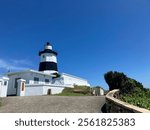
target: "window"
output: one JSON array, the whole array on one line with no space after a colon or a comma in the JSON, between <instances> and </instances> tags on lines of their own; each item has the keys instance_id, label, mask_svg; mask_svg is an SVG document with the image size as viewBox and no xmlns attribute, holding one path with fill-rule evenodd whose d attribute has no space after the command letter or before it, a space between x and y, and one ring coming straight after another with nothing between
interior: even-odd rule
<instances>
[{"instance_id":1,"label":"window","mask_svg":"<svg viewBox=\"0 0 150 130\"><path fill-rule=\"evenodd\" d=\"M39 82L39 78L38 77L34 77L34 84L38 84Z\"/></svg>"},{"instance_id":2,"label":"window","mask_svg":"<svg viewBox=\"0 0 150 130\"><path fill-rule=\"evenodd\" d=\"M4 86L7 86L7 81L4 81Z\"/></svg>"},{"instance_id":3,"label":"window","mask_svg":"<svg viewBox=\"0 0 150 130\"><path fill-rule=\"evenodd\" d=\"M50 80L49 82L49 79L45 79L45 83L48 84L49 84Z\"/></svg>"}]
</instances>

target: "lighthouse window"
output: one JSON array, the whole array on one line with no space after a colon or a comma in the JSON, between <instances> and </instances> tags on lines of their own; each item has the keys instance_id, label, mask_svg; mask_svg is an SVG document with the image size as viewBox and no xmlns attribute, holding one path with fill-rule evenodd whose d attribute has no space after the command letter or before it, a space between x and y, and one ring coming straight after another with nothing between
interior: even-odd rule
<instances>
[{"instance_id":1,"label":"lighthouse window","mask_svg":"<svg viewBox=\"0 0 150 130\"><path fill-rule=\"evenodd\" d=\"M34 84L38 84L39 82L39 78L38 77L34 77Z\"/></svg>"},{"instance_id":2,"label":"lighthouse window","mask_svg":"<svg viewBox=\"0 0 150 130\"><path fill-rule=\"evenodd\" d=\"M43 58L45 58L45 55L43 55Z\"/></svg>"}]
</instances>

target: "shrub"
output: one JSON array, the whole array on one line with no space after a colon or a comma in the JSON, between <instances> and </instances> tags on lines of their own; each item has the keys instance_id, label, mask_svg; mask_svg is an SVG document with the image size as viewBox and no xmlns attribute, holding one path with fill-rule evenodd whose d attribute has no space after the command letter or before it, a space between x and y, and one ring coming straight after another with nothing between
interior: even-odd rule
<instances>
[{"instance_id":1,"label":"shrub","mask_svg":"<svg viewBox=\"0 0 150 130\"><path fill-rule=\"evenodd\" d=\"M143 89L143 85L139 82L126 76L124 73L116 72L117 71L112 72L114 71L111 71L107 72L104 76L105 80L109 87L109 90L118 89L120 89L120 93L123 94L129 94L133 92L133 90L134 92L136 87L142 89Z\"/></svg>"},{"instance_id":2,"label":"shrub","mask_svg":"<svg viewBox=\"0 0 150 130\"><path fill-rule=\"evenodd\" d=\"M128 77L122 73L118 72L113 72L111 71L107 73L104 76L104 77L106 81L109 86L110 91L111 90L115 89L119 89L120 91L120 96L119 98L124 101L137 106L145 108L150 110L150 90L143 87L143 85L139 82L135 80Z\"/></svg>"},{"instance_id":3,"label":"shrub","mask_svg":"<svg viewBox=\"0 0 150 130\"><path fill-rule=\"evenodd\" d=\"M126 84L127 79L126 75L125 75L122 73L114 71L115 72L112 71L107 72L104 76L105 80L109 87L109 90L118 89L120 89L120 86L124 86L125 82Z\"/></svg>"}]
</instances>

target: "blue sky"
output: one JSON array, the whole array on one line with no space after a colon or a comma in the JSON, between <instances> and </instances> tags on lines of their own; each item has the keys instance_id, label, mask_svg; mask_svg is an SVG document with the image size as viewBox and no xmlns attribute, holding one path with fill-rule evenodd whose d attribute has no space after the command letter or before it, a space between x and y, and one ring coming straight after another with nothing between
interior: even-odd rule
<instances>
[{"instance_id":1,"label":"blue sky","mask_svg":"<svg viewBox=\"0 0 150 130\"><path fill-rule=\"evenodd\" d=\"M59 53L58 58L58 67L60 72L64 72L88 79L91 85L100 85L107 89L108 87L104 80L103 76L107 71L114 70L123 72L130 77L142 82L145 87L150 87L150 0L12 0L0 0L0 73L3 74L9 69L16 71L30 68L38 70L39 61L38 52L42 49L44 44L48 41L52 43L54 49Z\"/></svg>"}]
</instances>

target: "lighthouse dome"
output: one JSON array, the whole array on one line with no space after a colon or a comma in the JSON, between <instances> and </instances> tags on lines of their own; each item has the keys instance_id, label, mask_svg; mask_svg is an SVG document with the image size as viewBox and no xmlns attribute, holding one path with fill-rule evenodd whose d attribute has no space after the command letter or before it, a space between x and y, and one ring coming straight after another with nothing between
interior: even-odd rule
<instances>
[{"instance_id":1,"label":"lighthouse dome","mask_svg":"<svg viewBox=\"0 0 150 130\"><path fill-rule=\"evenodd\" d=\"M52 50L52 46L48 41L45 46L45 50L46 49Z\"/></svg>"}]
</instances>

